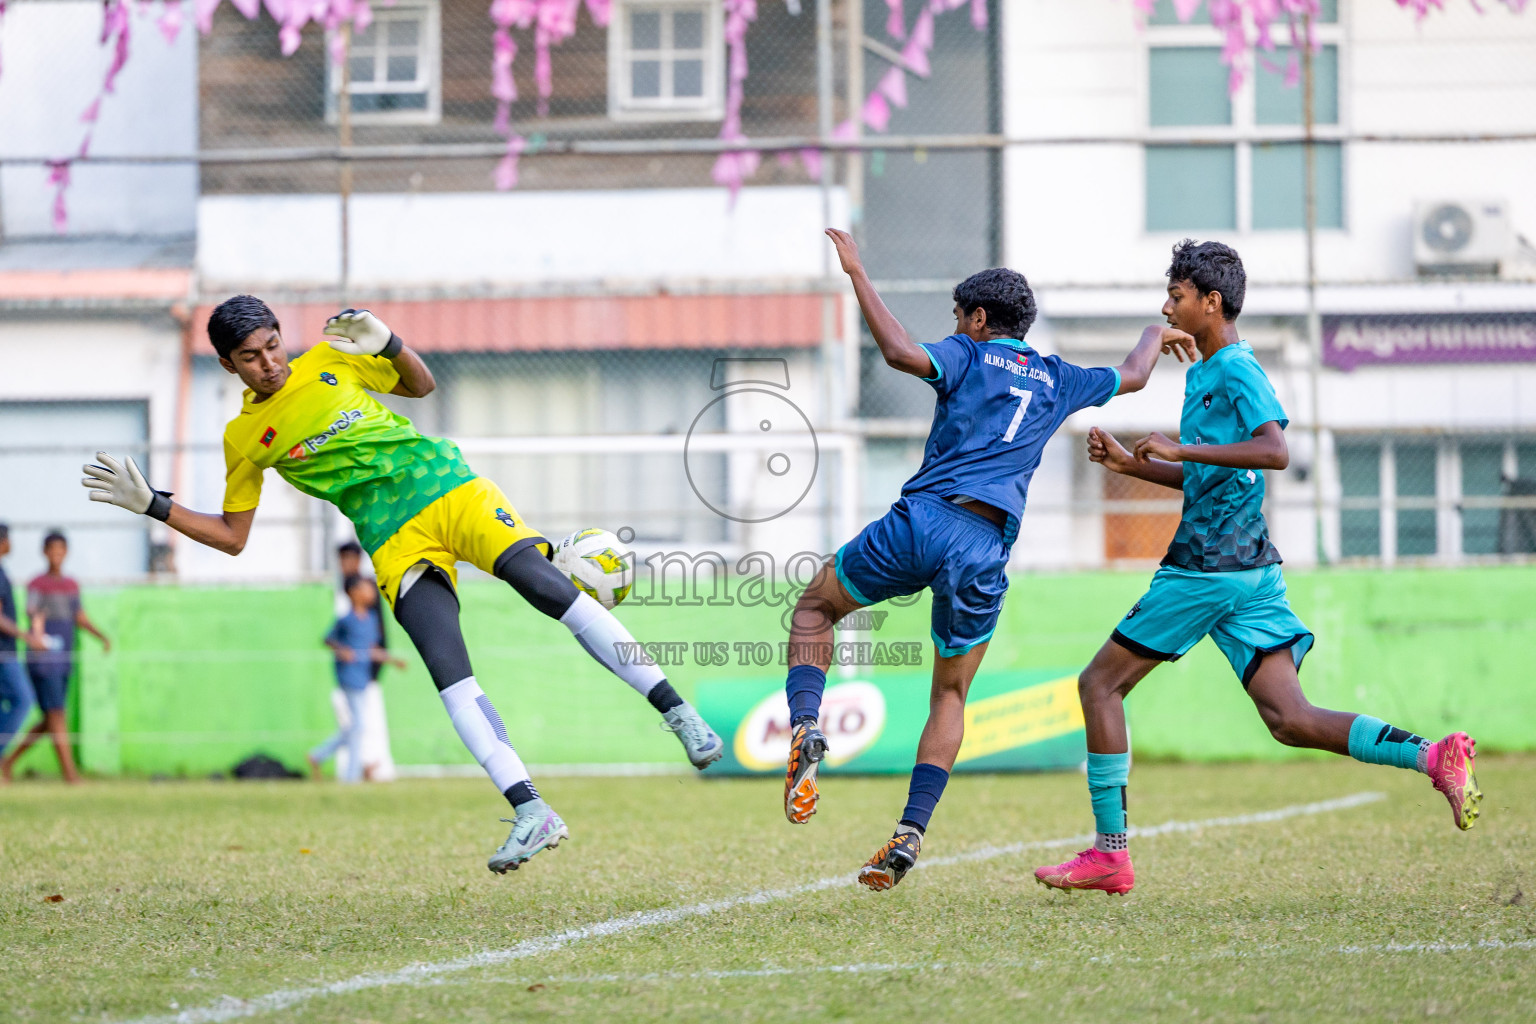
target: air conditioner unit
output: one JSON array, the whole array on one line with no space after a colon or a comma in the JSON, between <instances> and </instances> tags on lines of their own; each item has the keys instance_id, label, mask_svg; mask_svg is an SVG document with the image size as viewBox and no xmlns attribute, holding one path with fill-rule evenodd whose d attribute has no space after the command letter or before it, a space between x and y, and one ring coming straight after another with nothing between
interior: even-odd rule
<instances>
[{"instance_id":1,"label":"air conditioner unit","mask_svg":"<svg viewBox=\"0 0 1536 1024\"><path fill-rule=\"evenodd\" d=\"M1499 265L1511 255L1512 232L1505 202L1492 200L1447 199L1415 202L1413 216L1413 250L1415 263L1421 273L1498 273Z\"/></svg>"}]
</instances>

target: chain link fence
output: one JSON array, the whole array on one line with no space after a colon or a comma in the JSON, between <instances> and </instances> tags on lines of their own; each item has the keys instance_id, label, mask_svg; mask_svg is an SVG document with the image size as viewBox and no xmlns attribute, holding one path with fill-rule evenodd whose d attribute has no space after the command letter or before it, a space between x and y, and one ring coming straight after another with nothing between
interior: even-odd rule
<instances>
[{"instance_id":1,"label":"chain link fence","mask_svg":"<svg viewBox=\"0 0 1536 1024\"><path fill-rule=\"evenodd\" d=\"M4 344L47 346L71 365L29 363L27 384L0 390L0 519L12 523L18 574L34 569L42 533L59 526L74 537L81 577L281 580L325 576L346 522L271 478L247 556L232 562L82 499L73 469L102 446L139 453L154 480L203 510L218 508L223 485L222 427L239 407L238 385L207 352L200 319L222 297L249 288L274 303L294 351L313 345L328 309L367 303L423 350L439 387L426 401L387 400L429 433L452 437L550 535L594 525L631 530L638 552L830 551L887 506L919 463L934 398L928 386L885 367L817 230L828 222L852 227L887 303L917 338L937 339L952 331L950 288L968 273L1010 259L1038 285L1043 316L1030 341L1080 363L1114 364L1158 311L1167 244L1181 234L1236 238L1254 277L1244 327L1291 415L1292 469L1270 475L1268 509L1281 548L1293 562L1523 559L1536 552L1536 405L1519 366L1536 345L1536 260L1512 207L1402 210L1389 229L1373 223L1370 169L1409 161L1439 169L1426 198L1470 167L1533 167L1536 124L1479 132L1364 130L1365 4L1324 5L1313 69L1313 188L1322 330L1311 337L1304 292L1306 166L1300 93L1286 84L1287 52L1264 56L1235 94L1203 13L1186 25L1161 7L1133 39L1100 49L1026 40L1023 26L1055 31L1040 5L970 7L930 6L931 45L912 50L923 8L908 4L901 37L889 31L887 3L762 3L746 38L738 139L719 138L732 106L727 10L713 2L622 0L604 28L585 10L543 63L535 31L513 28L515 100L497 101L495 27L470 0L397 0L329 60L327 34L312 26L289 57L268 13L249 21L226 4L193 49L195 153L100 151L76 165L79 231L54 240L22 231L24 189L7 189L0 269L89 268L116 242L91 235L88 171L195 167L196 247L150 238L142 244L191 274L186 296L156 305L8 297ZM1168 365L1146 395L1075 417L1048 451L1031 491L1016 567L1065 570L1155 563L1177 524L1181 496L1087 464L1082 437L1097 422L1128 444L1152 429L1176 435L1182 388ZM1136 90L1144 118L1063 121L1048 110L1080 78L1095 79L1061 106L1088 112L1081 95ZM109 320L142 333L137 370L70 347ZM1503 248L1483 262L1455 247L1472 228L1506 231ZM35 155L0 147L6 183L46 174ZM1381 348L1384 317L1425 340ZM22 0L5 29L14 41L39 1ZM1456 73L1481 88L1475 50ZM1094 69L1121 54L1123 81Z\"/></svg>"}]
</instances>

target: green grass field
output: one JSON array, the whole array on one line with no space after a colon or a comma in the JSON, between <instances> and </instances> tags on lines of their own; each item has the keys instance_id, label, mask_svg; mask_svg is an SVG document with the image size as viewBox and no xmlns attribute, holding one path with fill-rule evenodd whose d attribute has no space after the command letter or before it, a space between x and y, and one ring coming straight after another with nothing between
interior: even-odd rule
<instances>
[{"instance_id":1,"label":"green grass field","mask_svg":"<svg viewBox=\"0 0 1536 1024\"><path fill-rule=\"evenodd\" d=\"M905 796L904 779L828 779L822 813L804 829L783 822L776 780L700 781L692 778L548 779L540 787L571 824L573 841L502 878L485 871L484 859L505 835L496 795L484 781L417 781L357 789L304 783L21 783L0 792L0 1016L20 1021L227 1020L287 1021L764 1020L1070 1021L1536 1019L1536 918L1531 905L1536 758L1484 759L1484 818L1469 835L1454 831L1446 805L1421 776L1339 760L1278 766L1139 765L1132 776L1132 824L1205 821L1373 792L1383 799L1262 823L1226 822L1134 840L1139 887L1127 898L1049 892L1032 883L1030 869L1070 854L1070 848L998 849L1078 835L1091 826L1082 776L956 776L939 808L920 869L889 894L872 894L847 881L888 832Z\"/></svg>"}]
</instances>

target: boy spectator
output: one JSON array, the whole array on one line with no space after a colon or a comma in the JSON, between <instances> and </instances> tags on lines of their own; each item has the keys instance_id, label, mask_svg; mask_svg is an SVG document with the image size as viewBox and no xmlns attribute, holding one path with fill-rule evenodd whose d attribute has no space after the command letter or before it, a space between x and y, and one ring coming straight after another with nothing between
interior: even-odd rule
<instances>
[{"instance_id":1,"label":"boy spectator","mask_svg":"<svg viewBox=\"0 0 1536 1024\"><path fill-rule=\"evenodd\" d=\"M35 705L30 684L27 680L18 653L18 643L25 643L29 649L44 649L44 639L36 633L24 633L19 624L11 581L0 564L0 755L18 732ZM9 554L11 549L8 524L0 523L0 560Z\"/></svg>"},{"instance_id":2,"label":"boy spectator","mask_svg":"<svg viewBox=\"0 0 1536 1024\"><path fill-rule=\"evenodd\" d=\"M43 719L27 733L13 751L0 762L0 778L9 779L16 760L46 732L50 734L64 779L71 784L81 781L70 747L65 714L67 687L73 667L77 628L85 630L101 642L104 651L110 651L110 642L83 611L78 583L63 573L63 565L68 553L68 542L62 533L53 531L44 538L42 550L50 569L27 584L27 607L31 631L43 638L43 649L28 651L26 666L37 702L43 711Z\"/></svg>"},{"instance_id":3,"label":"boy spectator","mask_svg":"<svg viewBox=\"0 0 1536 1024\"><path fill-rule=\"evenodd\" d=\"M370 680L363 697L364 718L361 727L361 750L364 761L363 776L368 781L392 781L396 775L390 744L384 695L378 679L383 664L375 662L370 665ZM338 618L347 614L352 606L346 591L346 581L355 576L373 577L363 569L363 549L356 540L348 540L337 547L337 559L339 574L336 596L336 614ZM338 721L345 728L351 713L342 691L338 688L332 692L332 702ZM375 602L373 613L377 621L381 638L379 646L389 651L387 619L382 613L382 602Z\"/></svg>"},{"instance_id":4,"label":"boy spectator","mask_svg":"<svg viewBox=\"0 0 1536 1024\"><path fill-rule=\"evenodd\" d=\"M323 642L334 651L337 685L345 698L349 715L332 737L310 752L308 757L313 777L320 778L320 765L331 757L345 744L349 758L341 775L341 782L357 782L363 775L362 735L365 718L364 695L371 678L373 666L388 662L404 669L404 662L391 656L380 646L381 636L377 611L377 591L372 581L354 574L346 582L346 591L350 600L348 613L338 618Z\"/></svg>"}]
</instances>

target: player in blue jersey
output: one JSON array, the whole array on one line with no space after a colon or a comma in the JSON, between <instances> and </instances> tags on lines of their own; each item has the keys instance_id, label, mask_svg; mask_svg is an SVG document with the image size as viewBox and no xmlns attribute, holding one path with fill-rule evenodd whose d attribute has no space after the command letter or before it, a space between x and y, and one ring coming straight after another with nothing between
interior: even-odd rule
<instances>
[{"instance_id":1,"label":"player in blue jersey","mask_svg":"<svg viewBox=\"0 0 1536 1024\"><path fill-rule=\"evenodd\" d=\"M889 367L920 377L934 388L938 398L922 464L889 512L840 549L799 599L792 618L787 684L793 734L785 787L785 812L790 822L804 825L817 810L817 768L828 747L817 720L832 652L833 624L858 608L928 589L932 592L932 634L936 650L929 717L920 740L907 803L894 834L860 870L860 882L877 891L893 887L916 862L926 830L962 743L966 694L995 628L1008 584L1004 570L1018 530L1029 483L1047 441L1073 412L1143 388L1161 351L1194 358L1193 339L1175 328L1149 327L1121 366L1086 369L1037 352L1021 341L1036 317L1036 303L1024 276L1004 268L981 271L954 288L956 333L934 344L916 344L883 303L866 275L853 239L845 231L827 231L851 280L864 318Z\"/></svg>"},{"instance_id":2,"label":"player in blue jersey","mask_svg":"<svg viewBox=\"0 0 1536 1024\"><path fill-rule=\"evenodd\" d=\"M1177 660L1207 634L1225 655L1273 736L1283 744L1351 755L1361 761L1423 771L1451 804L1456 825L1465 831L1474 825L1481 796L1474 774L1475 744L1464 732L1453 733L1436 744L1368 715L1325 710L1309 704L1297 674L1314 638L1289 605L1278 552L1269 539L1262 509L1265 470L1284 470L1289 462L1283 431L1288 420L1265 373L1234 323L1245 299L1245 272L1237 252L1222 243L1185 240L1174 247L1163 313L1169 324L1195 337L1202 360L1188 368L1178 443L1157 432L1141 439L1128 451L1106 432L1093 428L1088 441L1090 459L1113 471L1183 491L1181 523L1147 593L1135 603L1078 681L1086 723L1089 789L1097 831L1094 846L1064 863L1036 869L1037 880L1055 888L1129 892L1135 880L1127 842L1126 787L1130 760L1123 697L1159 663Z\"/></svg>"}]
</instances>

